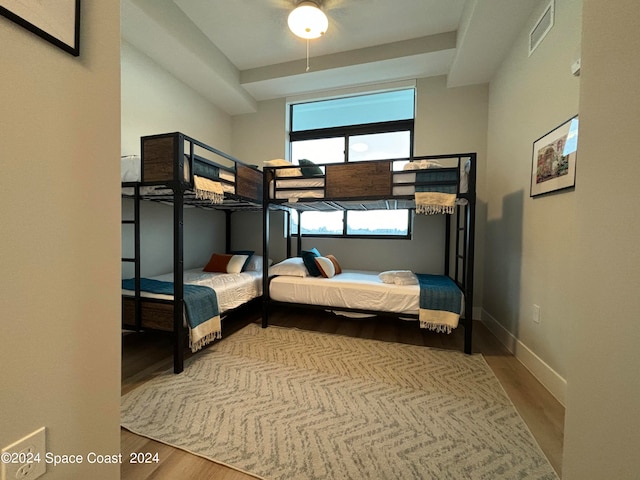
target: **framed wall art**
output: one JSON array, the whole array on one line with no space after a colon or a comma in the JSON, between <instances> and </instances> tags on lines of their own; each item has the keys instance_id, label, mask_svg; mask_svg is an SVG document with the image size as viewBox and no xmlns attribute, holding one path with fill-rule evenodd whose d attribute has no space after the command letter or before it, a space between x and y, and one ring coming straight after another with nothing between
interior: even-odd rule
<instances>
[{"instance_id":1,"label":"framed wall art","mask_svg":"<svg viewBox=\"0 0 640 480\"><path fill-rule=\"evenodd\" d=\"M533 146L530 197L532 197L564 189L575 187L575 178L578 138L578 116L576 115L533 142Z\"/></svg>"},{"instance_id":2,"label":"framed wall art","mask_svg":"<svg viewBox=\"0 0 640 480\"><path fill-rule=\"evenodd\" d=\"M33 1L29 0L0 0L0 14L11 20L74 56L79 56L80 0Z\"/></svg>"}]
</instances>

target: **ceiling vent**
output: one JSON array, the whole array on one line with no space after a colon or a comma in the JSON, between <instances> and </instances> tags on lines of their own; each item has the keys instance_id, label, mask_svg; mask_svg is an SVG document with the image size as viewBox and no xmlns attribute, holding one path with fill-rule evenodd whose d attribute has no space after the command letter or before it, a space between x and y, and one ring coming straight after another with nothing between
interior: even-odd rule
<instances>
[{"instance_id":1,"label":"ceiling vent","mask_svg":"<svg viewBox=\"0 0 640 480\"><path fill-rule=\"evenodd\" d=\"M529 56L533 53L553 26L554 22L554 0L551 0L531 31L529 37Z\"/></svg>"}]
</instances>

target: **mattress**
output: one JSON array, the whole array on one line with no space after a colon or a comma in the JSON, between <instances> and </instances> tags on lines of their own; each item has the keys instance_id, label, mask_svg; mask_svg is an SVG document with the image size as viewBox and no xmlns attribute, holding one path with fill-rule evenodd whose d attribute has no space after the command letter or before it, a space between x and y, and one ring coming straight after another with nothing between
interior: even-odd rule
<instances>
[{"instance_id":1,"label":"mattress","mask_svg":"<svg viewBox=\"0 0 640 480\"><path fill-rule=\"evenodd\" d=\"M419 295L420 291L418 285L399 285L383 283L378 276L378 272L354 270L343 270L341 274L331 278L315 277L277 276L270 281L270 295L271 299L284 302L317 305L337 308L347 308L418 315L419 311Z\"/></svg>"},{"instance_id":2,"label":"mattress","mask_svg":"<svg viewBox=\"0 0 640 480\"><path fill-rule=\"evenodd\" d=\"M198 285L207 286L215 290L217 297L219 310L221 313L244 304L253 299L262 295L262 272L244 272L235 274L215 273L203 272L201 267L184 271L184 283ZM147 298L155 298L172 300L173 296L156 294L148 292L141 292L141 296ZM169 282L173 282L173 273L169 273L149 278L157 280ZM135 292L128 290L123 290L121 294L133 296Z\"/></svg>"},{"instance_id":3,"label":"mattress","mask_svg":"<svg viewBox=\"0 0 640 480\"><path fill-rule=\"evenodd\" d=\"M275 199L289 200L303 198L324 198L324 177L295 178L286 177L275 179ZM274 184L272 180L270 189L271 193L271 198L274 198Z\"/></svg>"}]
</instances>

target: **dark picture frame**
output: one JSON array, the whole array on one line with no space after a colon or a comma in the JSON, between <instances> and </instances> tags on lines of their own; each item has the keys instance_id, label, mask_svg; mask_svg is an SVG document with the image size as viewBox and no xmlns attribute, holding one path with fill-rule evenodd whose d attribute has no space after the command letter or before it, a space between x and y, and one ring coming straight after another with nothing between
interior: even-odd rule
<instances>
[{"instance_id":1,"label":"dark picture frame","mask_svg":"<svg viewBox=\"0 0 640 480\"><path fill-rule=\"evenodd\" d=\"M556 191L575 187L575 178L578 138L578 115L576 115L534 141L533 146L530 195L532 197Z\"/></svg>"},{"instance_id":2,"label":"dark picture frame","mask_svg":"<svg viewBox=\"0 0 640 480\"><path fill-rule=\"evenodd\" d=\"M0 14L74 56L79 56L80 22L80 0L58 0L54 2L39 2L19 0L0 0Z\"/></svg>"}]
</instances>

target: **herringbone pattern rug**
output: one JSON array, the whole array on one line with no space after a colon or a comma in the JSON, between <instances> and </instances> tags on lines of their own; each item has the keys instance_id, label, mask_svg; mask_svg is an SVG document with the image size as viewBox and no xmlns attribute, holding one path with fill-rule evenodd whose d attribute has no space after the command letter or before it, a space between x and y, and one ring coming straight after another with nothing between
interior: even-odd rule
<instances>
[{"instance_id":1,"label":"herringbone pattern rug","mask_svg":"<svg viewBox=\"0 0 640 480\"><path fill-rule=\"evenodd\" d=\"M488 479L554 479L558 478L481 355L468 356L458 352L274 327L263 329L253 323L190 359L182 375L166 372L122 397L122 426L137 433L269 480L341 479Z\"/></svg>"}]
</instances>

